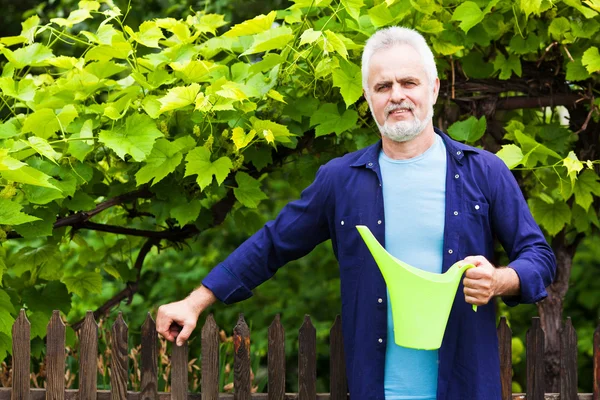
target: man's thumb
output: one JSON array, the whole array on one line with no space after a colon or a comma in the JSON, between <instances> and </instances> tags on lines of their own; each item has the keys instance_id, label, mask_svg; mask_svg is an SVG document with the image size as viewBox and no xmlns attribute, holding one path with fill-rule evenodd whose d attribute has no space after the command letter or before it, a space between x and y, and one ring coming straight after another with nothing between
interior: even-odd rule
<instances>
[{"instance_id":1,"label":"man's thumb","mask_svg":"<svg viewBox=\"0 0 600 400\"><path fill-rule=\"evenodd\" d=\"M176 344L177 346L181 346L187 341L195 327L194 325L190 324L184 324L183 328L179 334L177 336L176 340Z\"/></svg>"}]
</instances>

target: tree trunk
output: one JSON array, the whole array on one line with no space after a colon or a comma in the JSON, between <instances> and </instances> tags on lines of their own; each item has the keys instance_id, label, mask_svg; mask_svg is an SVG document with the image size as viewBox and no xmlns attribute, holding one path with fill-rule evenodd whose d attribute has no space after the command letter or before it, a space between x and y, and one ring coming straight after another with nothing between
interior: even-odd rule
<instances>
[{"instance_id":1,"label":"tree trunk","mask_svg":"<svg viewBox=\"0 0 600 400\"><path fill-rule=\"evenodd\" d=\"M577 238L574 243L569 245L565 241L564 230L552 240L552 247L556 256L557 266L556 278L552 285L547 288L548 293L548 297L537 304L542 326L545 333L545 392L549 392L556 393L560 392L560 336L562 324L562 315L564 298L568 289L574 251L579 240Z\"/></svg>"}]
</instances>

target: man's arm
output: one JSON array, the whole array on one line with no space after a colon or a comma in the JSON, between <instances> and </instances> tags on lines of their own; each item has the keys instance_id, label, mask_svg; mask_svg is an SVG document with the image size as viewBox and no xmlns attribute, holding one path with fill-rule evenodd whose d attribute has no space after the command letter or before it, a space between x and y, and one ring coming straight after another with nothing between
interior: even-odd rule
<instances>
[{"instance_id":1,"label":"man's arm","mask_svg":"<svg viewBox=\"0 0 600 400\"><path fill-rule=\"evenodd\" d=\"M487 304L495 296L520 296L520 280L518 275L514 269L507 267L494 267L484 256L469 256L462 261L466 264L474 264L476 268L467 269L463 282L464 286L465 302L479 306Z\"/></svg>"}]
</instances>

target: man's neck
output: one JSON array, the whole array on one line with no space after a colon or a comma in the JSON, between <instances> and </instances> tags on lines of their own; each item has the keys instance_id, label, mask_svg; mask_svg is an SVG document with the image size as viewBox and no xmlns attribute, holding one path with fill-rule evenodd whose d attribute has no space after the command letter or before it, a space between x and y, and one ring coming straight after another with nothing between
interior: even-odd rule
<instances>
[{"instance_id":1,"label":"man's neck","mask_svg":"<svg viewBox=\"0 0 600 400\"><path fill-rule=\"evenodd\" d=\"M390 139L385 136L382 136L382 147L385 155L392 159L400 160L413 158L422 154L430 148L435 143L435 133L432 124L429 124L420 134L410 141L402 142L397 142Z\"/></svg>"}]
</instances>

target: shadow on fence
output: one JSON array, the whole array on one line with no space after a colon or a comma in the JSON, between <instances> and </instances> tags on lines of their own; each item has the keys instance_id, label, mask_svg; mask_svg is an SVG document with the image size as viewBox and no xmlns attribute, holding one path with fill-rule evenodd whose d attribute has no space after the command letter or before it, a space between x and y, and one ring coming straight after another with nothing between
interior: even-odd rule
<instances>
[{"instance_id":1,"label":"shadow on fence","mask_svg":"<svg viewBox=\"0 0 600 400\"><path fill-rule=\"evenodd\" d=\"M201 393L189 393L187 344L181 347L173 346L171 358L171 392L158 392L158 340L154 321L149 313L142 327L141 360L141 390L137 392L128 391L128 327L120 314L111 328L111 391L97 389L98 327L92 313L88 311L80 332L79 389L65 390L65 328L58 311L54 312L47 329L46 348L47 377L45 389L31 389L30 384L30 324L23 309L12 328L13 343L12 388L0 388L0 400L214 400L229 399L240 400L253 399L276 400L344 400L348 398L342 339L341 318L337 317L330 331L330 393L316 393L316 331L308 315L299 331L298 378L299 393L285 393L285 332L277 315L268 330L268 393L251 393L250 340L249 328L241 314L233 332L234 358L234 394L219 393L219 329L212 315L208 316L201 332L202 359L201 364ZM502 400L532 400L561 399L600 400L600 329L594 333L594 394L577 394L577 337L569 317L565 323L561 335L561 393L544 393L544 334L538 318L534 318L526 338L526 394L512 394L511 332L505 318L501 318L498 328L502 392Z\"/></svg>"}]
</instances>

